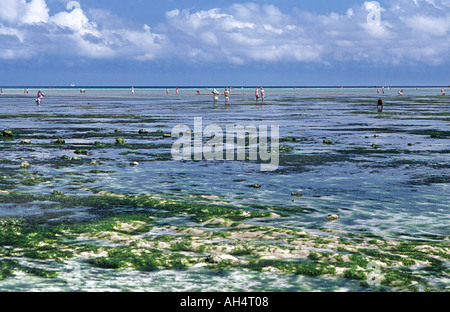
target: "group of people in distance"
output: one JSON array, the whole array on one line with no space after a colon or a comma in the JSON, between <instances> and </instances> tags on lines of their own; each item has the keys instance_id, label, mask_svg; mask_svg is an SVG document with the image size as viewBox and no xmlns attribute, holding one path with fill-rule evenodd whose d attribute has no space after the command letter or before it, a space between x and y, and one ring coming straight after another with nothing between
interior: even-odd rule
<instances>
[{"instance_id":1,"label":"group of people in distance","mask_svg":"<svg viewBox=\"0 0 450 312\"><path fill-rule=\"evenodd\" d=\"M255 97L257 101L260 97L264 100L265 96L265 92L262 86L260 89L260 92L258 88L255 88ZM40 106L44 97L44 95L40 89L37 94L36 103L39 107ZM214 96L214 100L218 100L218 96L220 95L220 92L215 89L212 92ZM383 100L380 98L378 101L378 107L379 111L382 111L383 107ZM228 101L229 99L229 93L230 91L227 87L224 92L225 99ZM441 91L441 95L444 96L446 95L446 91L442 88ZM403 90L402 90L398 92L399 97L403 95ZM28 93L28 89L24 89L24 93ZM80 93L84 93L87 91L83 90L80 90ZM134 86L132 89L132 94L134 94ZM167 88L166 91L168 95L169 93L168 89ZM197 90L197 94L200 94L200 91ZM178 95L178 89L177 87L176 92ZM3 93L3 89L2 88L1 93Z\"/></svg>"},{"instance_id":2,"label":"group of people in distance","mask_svg":"<svg viewBox=\"0 0 450 312\"><path fill-rule=\"evenodd\" d=\"M255 91L255 97L257 101L259 99L259 95L258 88L256 88ZM261 89L261 98L264 99L265 97L265 92L263 88L264 87L259 88Z\"/></svg>"},{"instance_id":3,"label":"group of people in distance","mask_svg":"<svg viewBox=\"0 0 450 312\"><path fill-rule=\"evenodd\" d=\"M260 97L263 99L265 98L265 92L262 86L261 89L261 93L259 93L259 89L257 87L255 90L255 97L257 101ZM214 100L218 100L218 96L220 95L220 92L215 89L212 91L213 97L214 95ZM227 87L224 92L225 99L228 101L229 99L229 93L230 91ZM200 94L198 90L196 94Z\"/></svg>"},{"instance_id":4,"label":"group of people in distance","mask_svg":"<svg viewBox=\"0 0 450 312\"><path fill-rule=\"evenodd\" d=\"M380 98L379 97L377 107L379 112L382 112L383 110L383 100ZM441 91L441 95L443 96L446 96L446 92L442 87ZM398 93L399 96L402 96L403 94L403 90L400 90Z\"/></svg>"}]
</instances>

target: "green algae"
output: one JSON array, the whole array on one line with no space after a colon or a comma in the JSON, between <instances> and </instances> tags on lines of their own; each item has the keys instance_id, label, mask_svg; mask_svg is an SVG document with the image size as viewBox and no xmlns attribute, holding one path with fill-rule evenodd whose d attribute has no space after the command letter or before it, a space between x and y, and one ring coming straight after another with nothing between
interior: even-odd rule
<instances>
[{"instance_id":1,"label":"green algae","mask_svg":"<svg viewBox=\"0 0 450 312\"><path fill-rule=\"evenodd\" d=\"M15 186L19 185L32 186L50 182L54 179L53 178L47 177L43 177L42 175L28 171L28 168L32 165L23 162L21 164L21 170L14 171L10 171L7 175L0 176L0 184L1 188L6 189L11 189Z\"/></svg>"},{"instance_id":2,"label":"green algae","mask_svg":"<svg viewBox=\"0 0 450 312\"><path fill-rule=\"evenodd\" d=\"M133 133L121 131L115 131L112 133L109 132L91 131L92 132L75 133L70 136L74 139L99 138L116 138L120 137L133 138L160 138L164 137L164 133L162 132L157 132L137 133Z\"/></svg>"},{"instance_id":3,"label":"green algae","mask_svg":"<svg viewBox=\"0 0 450 312\"><path fill-rule=\"evenodd\" d=\"M89 263L97 267L110 269L114 269L127 268L132 267L138 270L147 271L153 271L159 268L162 264L157 260L161 260L161 252L153 251L149 250L149 252L139 256L134 252L132 248L128 247L121 247L119 248L112 248L107 252L107 256L95 258L90 260Z\"/></svg>"},{"instance_id":4,"label":"green algae","mask_svg":"<svg viewBox=\"0 0 450 312\"><path fill-rule=\"evenodd\" d=\"M359 149L339 151L342 154L311 154L307 155L287 154L280 154L280 166L293 166L304 165L301 167L296 167L295 170L307 170L303 167L310 166L314 166L321 165L329 163L344 162L358 162L358 161L345 154L352 154L360 151ZM365 151L367 149L361 149Z\"/></svg>"},{"instance_id":5,"label":"green algae","mask_svg":"<svg viewBox=\"0 0 450 312\"><path fill-rule=\"evenodd\" d=\"M52 142L55 144L65 144L66 143L64 139L60 138L59 138L54 141Z\"/></svg>"},{"instance_id":6,"label":"green algae","mask_svg":"<svg viewBox=\"0 0 450 312\"><path fill-rule=\"evenodd\" d=\"M14 115L15 118L19 118L23 119L30 118L60 118L75 119L73 118L80 119L97 119L112 118L110 119L121 118L139 119L143 116L131 114L79 114L75 115L65 114L47 114L43 113L41 114L22 114ZM0 115L0 119L7 119L11 118L11 115Z\"/></svg>"},{"instance_id":7,"label":"green algae","mask_svg":"<svg viewBox=\"0 0 450 312\"><path fill-rule=\"evenodd\" d=\"M15 276L15 272L20 271L27 274L39 277L46 278L58 278L58 273L53 270L39 269L41 268L27 266L27 265L20 264L18 260L4 259L0 259L0 280L4 280L8 278L12 278Z\"/></svg>"},{"instance_id":8,"label":"green algae","mask_svg":"<svg viewBox=\"0 0 450 312\"><path fill-rule=\"evenodd\" d=\"M145 212L137 214L104 214L98 219L90 221L49 225L35 224L25 220L12 218L0 219L0 252L3 257L22 257L34 260L63 262L87 251L94 255L87 261L92 266L109 269L133 269L143 271L149 271L169 269L173 270L182 269L199 264L206 265L214 270L230 269L239 267L256 271L275 270L288 274L311 276L326 276L360 281L365 286L371 273L369 263L380 263L380 281L377 287L386 287L408 291L415 291L419 286L431 291L435 289L425 276L445 276L449 271L444 259L449 259L447 241L388 241L373 235L361 236L354 234L339 238L339 242L335 237L324 238L307 235L298 230L258 226L240 227L246 223L229 222L227 234L204 229L193 233L190 227L171 227L180 234L174 235L141 236L154 228L158 215L153 212ZM97 196L100 203L92 198L81 198L53 193L47 200L73 205L72 200L98 208L109 206L111 198L123 205L149 204L148 199L132 197ZM241 210L238 215L223 207L218 210L209 205L200 205L196 208L188 212L198 214L194 219L200 224L209 219L204 215L215 218L221 214L226 217L222 222L233 219L250 220L256 216L243 215ZM54 278L56 273L51 271L38 272L32 268L21 268L17 262L3 260L0 264L0 278L10 278L15 270L21 270L27 273ZM213 252L228 252L229 256L239 257L238 261L225 260L218 263L209 263L204 255ZM265 259L260 257L268 253L274 255L283 250L293 254L291 259ZM304 250L299 243L309 247L312 241L314 247L323 250L307 252L304 259L300 260L294 255ZM177 206L176 213L189 211L181 202L171 202L166 206ZM408 269L417 265L419 261L428 275ZM44 200L40 195L28 195L28 201ZM258 243L249 237L265 237L266 244ZM152 199L152 206L164 206L161 199ZM210 242L214 237L227 240L219 244ZM101 242L110 241L120 243L116 248ZM92 239L79 241L79 237L88 237ZM225 227L225 223L218 223L217 226ZM349 246L337 248L336 245ZM19 194L11 194L13 198Z\"/></svg>"},{"instance_id":9,"label":"green algae","mask_svg":"<svg viewBox=\"0 0 450 312\"><path fill-rule=\"evenodd\" d=\"M416 135L426 135L430 136L430 138L438 139L442 138L446 138L450 137L450 131L435 130L431 129L429 130L418 130L412 131L409 133Z\"/></svg>"},{"instance_id":10,"label":"green algae","mask_svg":"<svg viewBox=\"0 0 450 312\"><path fill-rule=\"evenodd\" d=\"M94 174L103 174L101 173L112 174L116 172L117 171L113 171L109 170L109 171L104 170L100 170L92 169L94 170L90 170L89 173Z\"/></svg>"},{"instance_id":11,"label":"green algae","mask_svg":"<svg viewBox=\"0 0 450 312\"><path fill-rule=\"evenodd\" d=\"M238 221L245 219L246 217L242 215L242 211L233 207L210 204L200 203L193 201L180 202L145 196L125 195L109 193L108 195L86 196L53 195L41 195L12 192L7 195L0 196L0 203L29 203L39 201L51 201L55 207L66 208L87 207L94 208L98 211L115 213L114 208L121 207L135 207L159 210L159 214L174 213L179 214L183 213L190 214L195 221L204 222L216 216L225 216L231 220ZM249 216L256 216L269 215L269 213L251 211ZM99 190L98 193L104 193Z\"/></svg>"},{"instance_id":12,"label":"green algae","mask_svg":"<svg viewBox=\"0 0 450 312\"><path fill-rule=\"evenodd\" d=\"M287 138L282 138L281 137L280 142L294 142L292 143L307 142L312 140L307 138L301 137L302 138L292 137L285 137Z\"/></svg>"},{"instance_id":13,"label":"green algae","mask_svg":"<svg viewBox=\"0 0 450 312\"><path fill-rule=\"evenodd\" d=\"M364 147L359 147L351 149L343 150L338 151L343 154L347 154L351 155L352 154L358 155L359 154L395 154L393 155L400 154L410 154L413 152L409 150L395 149L379 149L377 144L373 144L371 145L371 149Z\"/></svg>"},{"instance_id":14,"label":"green algae","mask_svg":"<svg viewBox=\"0 0 450 312\"><path fill-rule=\"evenodd\" d=\"M80 155L89 155L90 153L85 149L78 149L74 151L75 154Z\"/></svg>"},{"instance_id":15,"label":"green algae","mask_svg":"<svg viewBox=\"0 0 450 312\"><path fill-rule=\"evenodd\" d=\"M314 262L303 261L299 262L294 262L279 260L261 260L259 261L253 261L243 267L253 270L261 271L267 268L274 268L282 272L313 277L321 276L326 275L335 275L335 266Z\"/></svg>"}]
</instances>

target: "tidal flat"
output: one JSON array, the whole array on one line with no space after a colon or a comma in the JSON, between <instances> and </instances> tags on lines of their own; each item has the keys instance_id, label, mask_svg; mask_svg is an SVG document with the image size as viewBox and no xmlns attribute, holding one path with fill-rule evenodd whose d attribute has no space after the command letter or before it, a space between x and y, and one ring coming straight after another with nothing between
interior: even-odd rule
<instances>
[{"instance_id":1,"label":"tidal flat","mask_svg":"<svg viewBox=\"0 0 450 312\"><path fill-rule=\"evenodd\" d=\"M181 89L180 95L165 95L165 89L141 89L132 95L128 89L88 89L85 95L70 89L48 89L42 107L16 89L4 89L0 101L0 291L305 291L366 292L389 291L432 292L449 290L450 204L449 138L450 98L437 95L439 88L404 89L406 97L396 97L395 89L385 92L383 112L378 112L376 105L379 96L373 88L337 89L288 89L266 88L265 102L253 100L252 89L233 88L229 102L221 100L214 102L209 89L197 96L196 89ZM261 172L259 160L173 160L171 149L176 139L171 136L172 128L181 124L193 128L195 117L202 117L204 126L214 124L224 128L228 125L278 125L280 130L278 157L280 166L274 172Z\"/></svg>"}]
</instances>

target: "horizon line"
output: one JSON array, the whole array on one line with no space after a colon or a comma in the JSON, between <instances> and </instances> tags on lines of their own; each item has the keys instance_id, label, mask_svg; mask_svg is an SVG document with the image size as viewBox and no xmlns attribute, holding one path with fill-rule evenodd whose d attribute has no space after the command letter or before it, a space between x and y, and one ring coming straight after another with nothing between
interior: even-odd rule
<instances>
[{"instance_id":1,"label":"horizon line","mask_svg":"<svg viewBox=\"0 0 450 312\"><path fill-rule=\"evenodd\" d=\"M150 86L118 85L87 85L73 86L69 85L63 86L39 86L35 85L29 86L19 86L15 85L7 86L0 86L3 89L25 89L29 88L52 89L68 89L91 88L121 88L156 89L177 88L181 89L216 88L257 88L261 87L268 88L280 88L284 89L301 88L384 88L430 88L437 87L435 88L450 87L450 83L449 85L313 85L309 86L303 85L270 85L266 86L262 85L241 85L237 86L229 85L213 85L209 86L205 85L179 86L174 85L166 86Z\"/></svg>"}]
</instances>

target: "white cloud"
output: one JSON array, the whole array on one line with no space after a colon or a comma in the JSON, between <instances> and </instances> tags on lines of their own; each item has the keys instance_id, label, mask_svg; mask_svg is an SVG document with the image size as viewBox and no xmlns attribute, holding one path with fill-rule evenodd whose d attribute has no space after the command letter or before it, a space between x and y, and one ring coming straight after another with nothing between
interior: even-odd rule
<instances>
[{"instance_id":1,"label":"white cloud","mask_svg":"<svg viewBox=\"0 0 450 312\"><path fill-rule=\"evenodd\" d=\"M63 54L92 58L127 58L141 61L156 60L173 57L188 62L226 62L234 64L246 64L250 62L316 62L325 64L350 61L391 64L422 63L435 64L444 63L450 53L450 0L385 0L381 7L377 1L363 1L347 9L343 15L335 13L319 14L303 11L282 12L276 5L251 3L234 4L226 7L195 11L181 8L166 12L164 25L157 25L155 31L150 23L132 28L108 11L95 9L84 11L82 2L70 1L66 10L51 14L44 0L0 0L0 32L2 52L0 58L7 59L30 57L36 51L49 55ZM37 37L46 39L44 45ZM38 44L40 49L34 49Z\"/></svg>"},{"instance_id":2,"label":"white cloud","mask_svg":"<svg viewBox=\"0 0 450 312\"><path fill-rule=\"evenodd\" d=\"M0 20L3 20L9 22L17 22L20 18L21 14L20 14L24 9L26 4L25 0L2 0L0 3Z\"/></svg>"},{"instance_id":3,"label":"white cloud","mask_svg":"<svg viewBox=\"0 0 450 312\"><path fill-rule=\"evenodd\" d=\"M27 24L44 23L48 22L49 14L48 16L49 10L46 4L45 0L31 0L31 2L26 2L26 0L2 0L0 3L0 20L4 20L11 23Z\"/></svg>"},{"instance_id":4,"label":"white cloud","mask_svg":"<svg viewBox=\"0 0 450 312\"><path fill-rule=\"evenodd\" d=\"M23 33L18 30L18 29L6 27L0 24L0 35L10 36L15 37L19 40L20 44L24 42L24 37Z\"/></svg>"},{"instance_id":5,"label":"white cloud","mask_svg":"<svg viewBox=\"0 0 450 312\"><path fill-rule=\"evenodd\" d=\"M0 0L0 36L7 36L8 42L4 40L0 41L1 48L0 59L11 59L30 58L33 54L60 55L65 57L72 56L79 56L89 58L109 58L126 57L145 60L155 58L160 51L160 42L164 40L164 36L153 34L149 26L145 25L140 30L116 27L99 27L95 20L90 20L79 1L70 1L67 5L67 11L61 11L49 16L49 10L45 0L32 0L28 2L24 0ZM103 13L98 10L93 15L98 18ZM10 42L15 37L18 42Z\"/></svg>"},{"instance_id":6,"label":"white cloud","mask_svg":"<svg viewBox=\"0 0 450 312\"><path fill-rule=\"evenodd\" d=\"M53 16L49 20L49 22L61 28L66 28L70 30L74 33L82 36L85 35L91 35L95 37L101 37L100 33L97 29L97 25L95 23L91 23L81 8L76 7L70 12L61 12Z\"/></svg>"},{"instance_id":7,"label":"white cloud","mask_svg":"<svg viewBox=\"0 0 450 312\"><path fill-rule=\"evenodd\" d=\"M444 38L450 35L450 15L444 17L438 18L431 16L424 16L416 15L416 16L405 18L405 24L409 26L413 30L417 32L417 34L424 34L430 36L435 36Z\"/></svg>"},{"instance_id":8,"label":"white cloud","mask_svg":"<svg viewBox=\"0 0 450 312\"><path fill-rule=\"evenodd\" d=\"M25 10L25 14L21 17L21 21L26 24L45 23L47 23L49 18L49 10L47 7L45 0L32 0L31 2L27 3L26 2Z\"/></svg>"},{"instance_id":9,"label":"white cloud","mask_svg":"<svg viewBox=\"0 0 450 312\"><path fill-rule=\"evenodd\" d=\"M16 58L24 59L28 59L32 57L32 55L26 51L22 50L10 49L2 49L4 50L0 50L0 59L13 60L18 59Z\"/></svg>"},{"instance_id":10,"label":"white cloud","mask_svg":"<svg viewBox=\"0 0 450 312\"><path fill-rule=\"evenodd\" d=\"M180 52L179 57L183 57L184 51L194 51L188 54L192 60L197 61L206 54L214 57L208 57L218 62L226 61L235 64L241 64L247 61L264 61L273 62L285 60L305 60L317 59L320 50L310 48L316 44L309 45L307 40L297 37L303 31L295 25L293 18L288 15L284 15L279 9L272 5L261 6L256 4L235 4L226 9L213 9L206 11L192 12L188 10L174 10L166 14L167 22L171 38L176 37L175 50Z\"/></svg>"}]
</instances>

